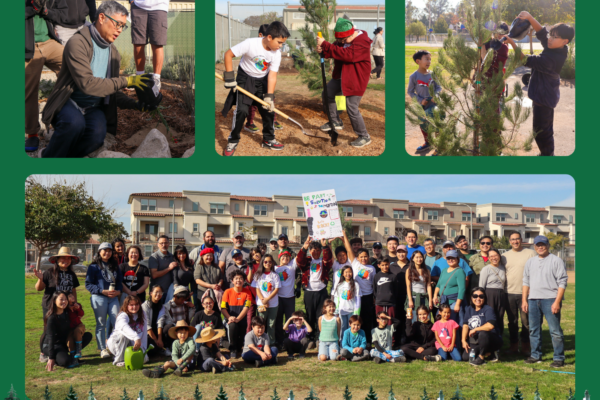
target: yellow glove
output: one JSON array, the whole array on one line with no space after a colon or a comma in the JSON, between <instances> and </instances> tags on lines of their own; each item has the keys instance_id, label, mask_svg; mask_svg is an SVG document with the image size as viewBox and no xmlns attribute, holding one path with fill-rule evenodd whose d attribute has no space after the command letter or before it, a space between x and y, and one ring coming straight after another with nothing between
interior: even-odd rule
<instances>
[{"instance_id":1,"label":"yellow glove","mask_svg":"<svg viewBox=\"0 0 600 400\"><path fill-rule=\"evenodd\" d=\"M127 86L129 88L134 88L136 87L143 90L147 87L152 87L154 84L153 74L143 74L141 75L130 76L126 78L128 83Z\"/></svg>"}]
</instances>

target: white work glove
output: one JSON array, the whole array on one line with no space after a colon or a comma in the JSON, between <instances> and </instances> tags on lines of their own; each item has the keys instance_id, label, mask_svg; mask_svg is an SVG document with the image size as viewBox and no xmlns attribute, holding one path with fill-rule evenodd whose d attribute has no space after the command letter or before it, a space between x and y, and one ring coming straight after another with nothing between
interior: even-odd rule
<instances>
[{"instance_id":1,"label":"white work glove","mask_svg":"<svg viewBox=\"0 0 600 400\"><path fill-rule=\"evenodd\" d=\"M268 94L264 96L264 101L269 105L263 105L263 108L269 111L270 112L274 112L275 108L274 103L274 94Z\"/></svg>"}]
</instances>

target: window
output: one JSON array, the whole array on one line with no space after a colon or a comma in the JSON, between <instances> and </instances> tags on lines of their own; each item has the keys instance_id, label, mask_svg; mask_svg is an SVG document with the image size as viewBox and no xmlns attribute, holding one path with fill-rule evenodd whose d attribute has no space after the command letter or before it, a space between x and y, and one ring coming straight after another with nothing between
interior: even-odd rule
<instances>
[{"instance_id":1,"label":"window","mask_svg":"<svg viewBox=\"0 0 600 400\"><path fill-rule=\"evenodd\" d=\"M287 213L285 214L289 213L289 208L288 206L284 206L283 209L284 213Z\"/></svg>"},{"instance_id":2,"label":"window","mask_svg":"<svg viewBox=\"0 0 600 400\"><path fill-rule=\"evenodd\" d=\"M144 257L150 257L152 255L153 251L153 246L151 245L145 245L144 248Z\"/></svg>"},{"instance_id":3,"label":"window","mask_svg":"<svg viewBox=\"0 0 600 400\"><path fill-rule=\"evenodd\" d=\"M192 205L192 211L199 211L199 203L197 202L193 202Z\"/></svg>"},{"instance_id":4,"label":"window","mask_svg":"<svg viewBox=\"0 0 600 400\"><path fill-rule=\"evenodd\" d=\"M573 215L569 215L569 223L573 223Z\"/></svg>"},{"instance_id":5,"label":"window","mask_svg":"<svg viewBox=\"0 0 600 400\"><path fill-rule=\"evenodd\" d=\"M300 217L305 217L304 208L302 207L297 207L297 216Z\"/></svg>"},{"instance_id":6,"label":"window","mask_svg":"<svg viewBox=\"0 0 600 400\"><path fill-rule=\"evenodd\" d=\"M531 232L525 232L525 239L531 239Z\"/></svg>"},{"instance_id":7,"label":"window","mask_svg":"<svg viewBox=\"0 0 600 400\"><path fill-rule=\"evenodd\" d=\"M389 229L390 228L386 227L384 229L384 234L387 235L389 234Z\"/></svg>"},{"instance_id":8,"label":"window","mask_svg":"<svg viewBox=\"0 0 600 400\"><path fill-rule=\"evenodd\" d=\"M428 216L428 220L438 220L438 211L428 210L430 211L427 211Z\"/></svg>"},{"instance_id":9,"label":"window","mask_svg":"<svg viewBox=\"0 0 600 400\"><path fill-rule=\"evenodd\" d=\"M173 208L174 206L174 200L169 200L169 208Z\"/></svg>"},{"instance_id":10,"label":"window","mask_svg":"<svg viewBox=\"0 0 600 400\"><path fill-rule=\"evenodd\" d=\"M415 217L415 210L412 210L411 215L413 217Z\"/></svg>"},{"instance_id":11,"label":"window","mask_svg":"<svg viewBox=\"0 0 600 400\"><path fill-rule=\"evenodd\" d=\"M367 209L368 208L364 207L364 213L363 211L364 215L367 215Z\"/></svg>"},{"instance_id":12,"label":"window","mask_svg":"<svg viewBox=\"0 0 600 400\"><path fill-rule=\"evenodd\" d=\"M423 226L419 226L419 234L424 234L424 230Z\"/></svg>"},{"instance_id":13,"label":"window","mask_svg":"<svg viewBox=\"0 0 600 400\"><path fill-rule=\"evenodd\" d=\"M372 228L368 227L363 228L366 230L364 230L365 232L365 236L371 236L371 229Z\"/></svg>"},{"instance_id":14,"label":"window","mask_svg":"<svg viewBox=\"0 0 600 400\"><path fill-rule=\"evenodd\" d=\"M556 224L561 224L563 220L564 217L560 215L557 215L553 216L553 223Z\"/></svg>"},{"instance_id":15,"label":"window","mask_svg":"<svg viewBox=\"0 0 600 400\"><path fill-rule=\"evenodd\" d=\"M210 226L206 228L208 229L207 230L214 233L214 227Z\"/></svg>"},{"instance_id":16,"label":"window","mask_svg":"<svg viewBox=\"0 0 600 400\"><path fill-rule=\"evenodd\" d=\"M490 221L490 213L487 213L487 220Z\"/></svg>"},{"instance_id":17,"label":"window","mask_svg":"<svg viewBox=\"0 0 600 400\"><path fill-rule=\"evenodd\" d=\"M505 222L507 214L503 213L496 213L496 222Z\"/></svg>"},{"instance_id":18,"label":"window","mask_svg":"<svg viewBox=\"0 0 600 400\"><path fill-rule=\"evenodd\" d=\"M450 213L450 218L454 218L454 213L452 210Z\"/></svg>"},{"instance_id":19,"label":"window","mask_svg":"<svg viewBox=\"0 0 600 400\"><path fill-rule=\"evenodd\" d=\"M224 214L224 209L225 205L223 204L210 203L210 213L217 214Z\"/></svg>"},{"instance_id":20,"label":"window","mask_svg":"<svg viewBox=\"0 0 600 400\"><path fill-rule=\"evenodd\" d=\"M498 236L498 232L499 231L496 230L492 231L492 236Z\"/></svg>"},{"instance_id":21,"label":"window","mask_svg":"<svg viewBox=\"0 0 600 400\"><path fill-rule=\"evenodd\" d=\"M141 199L141 210L144 211L156 211L156 200L145 199Z\"/></svg>"},{"instance_id":22,"label":"window","mask_svg":"<svg viewBox=\"0 0 600 400\"><path fill-rule=\"evenodd\" d=\"M394 211L394 219L403 219L404 217L404 211Z\"/></svg>"},{"instance_id":23,"label":"window","mask_svg":"<svg viewBox=\"0 0 600 400\"><path fill-rule=\"evenodd\" d=\"M254 215L257 216L266 216L267 214L267 205L254 205Z\"/></svg>"},{"instance_id":24,"label":"window","mask_svg":"<svg viewBox=\"0 0 600 400\"><path fill-rule=\"evenodd\" d=\"M455 229L451 229L451 236L452 238L456 237L456 231Z\"/></svg>"},{"instance_id":25,"label":"window","mask_svg":"<svg viewBox=\"0 0 600 400\"><path fill-rule=\"evenodd\" d=\"M178 232L178 224L176 221L174 227L174 232L173 231L173 223L171 222L169 222L169 233L176 233Z\"/></svg>"},{"instance_id":26,"label":"window","mask_svg":"<svg viewBox=\"0 0 600 400\"><path fill-rule=\"evenodd\" d=\"M238 230L242 231L241 230L243 229L244 225L244 223L242 222L238 222Z\"/></svg>"},{"instance_id":27,"label":"window","mask_svg":"<svg viewBox=\"0 0 600 400\"><path fill-rule=\"evenodd\" d=\"M234 210L237 212L239 212L239 203L235 203L234 206Z\"/></svg>"},{"instance_id":28,"label":"window","mask_svg":"<svg viewBox=\"0 0 600 400\"><path fill-rule=\"evenodd\" d=\"M304 20L306 15L305 13L301 12L297 13L293 13L293 19L300 19Z\"/></svg>"},{"instance_id":29,"label":"window","mask_svg":"<svg viewBox=\"0 0 600 400\"><path fill-rule=\"evenodd\" d=\"M465 221L470 222L471 220L471 214L469 213L463 213L462 216L462 221Z\"/></svg>"},{"instance_id":30,"label":"window","mask_svg":"<svg viewBox=\"0 0 600 400\"><path fill-rule=\"evenodd\" d=\"M518 220L518 213L515 213L515 220Z\"/></svg>"},{"instance_id":31,"label":"window","mask_svg":"<svg viewBox=\"0 0 600 400\"><path fill-rule=\"evenodd\" d=\"M343 212L345 217L353 217L353 207L342 207Z\"/></svg>"},{"instance_id":32,"label":"window","mask_svg":"<svg viewBox=\"0 0 600 400\"><path fill-rule=\"evenodd\" d=\"M145 233L148 234L156 234L158 231L158 225L156 224L146 224L145 227Z\"/></svg>"},{"instance_id":33,"label":"window","mask_svg":"<svg viewBox=\"0 0 600 400\"><path fill-rule=\"evenodd\" d=\"M525 222L528 223L534 223L535 221L535 214L525 214Z\"/></svg>"},{"instance_id":34,"label":"window","mask_svg":"<svg viewBox=\"0 0 600 400\"><path fill-rule=\"evenodd\" d=\"M288 227L282 227L281 232L283 234L288 235Z\"/></svg>"},{"instance_id":35,"label":"window","mask_svg":"<svg viewBox=\"0 0 600 400\"><path fill-rule=\"evenodd\" d=\"M380 217L384 217L384 210L382 209L379 210Z\"/></svg>"},{"instance_id":36,"label":"window","mask_svg":"<svg viewBox=\"0 0 600 400\"><path fill-rule=\"evenodd\" d=\"M198 232L199 230L199 224L197 223L193 223L193 232Z\"/></svg>"}]
</instances>

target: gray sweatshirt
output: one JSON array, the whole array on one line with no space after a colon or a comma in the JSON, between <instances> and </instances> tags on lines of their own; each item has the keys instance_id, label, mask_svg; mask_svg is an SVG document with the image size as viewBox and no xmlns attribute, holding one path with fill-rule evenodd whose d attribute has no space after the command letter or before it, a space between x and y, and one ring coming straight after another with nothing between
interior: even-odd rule
<instances>
[{"instance_id":1,"label":"gray sweatshirt","mask_svg":"<svg viewBox=\"0 0 600 400\"><path fill-rule=\"evenodd\" d=\"M407 91L408 95L412 98L417 98L420 105L423 100L430 96L429 91L429 86L433 84L435 95L439 94L442 89L433 79L431 73L423 74L416 70L409 78L409 82Z\"/></svg>"},{"instance_id":2,"label":"gray sweatshirt","mask_svg":"<svg viewBox=\"0 0 600 400\"><path fill-rule=\"evenodd\" d=\"M482 270L480 274L479 281L479 286L485 289L487 288L492 289L501 289L506 290L506 274L504 265L499 265L499 267L495 267L491 265L486 265Z\"/></svg>"},{"instance_id":3,"label":"gray sweatshirt","mask_svg":"<svg viewBox=\"0 0 600 400\"><path fill-rule=\"evenodd\" d=\"M558 257L550 253L546 258L540 258L539 256L531 258L526 262L523 277L523 286L530 287L529 299L552 299L556 298L559 288L566 289L568 280L567 272L563 261Z\"/></svg>"}]
</instances>

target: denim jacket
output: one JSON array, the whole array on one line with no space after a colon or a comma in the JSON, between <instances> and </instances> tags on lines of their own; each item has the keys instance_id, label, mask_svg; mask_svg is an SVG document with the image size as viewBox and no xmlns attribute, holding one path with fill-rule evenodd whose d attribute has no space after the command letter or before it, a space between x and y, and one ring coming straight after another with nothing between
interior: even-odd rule
<instances>
[{"instance_id":1,"label":"denim jacket","mask_svg":"<svg viewBox=\"0 0 600 400\"><path fill-rule=\"evenodd\" d=\"M121 271L118 267L114 273L113 271L114 281L110 279L110 276L105 269L101 269L95 262L88 267L85 282L86 289L93 295L102 295L102 290L108 290L111 283L115 283L115 290L120 291L122 290L122 286L123 276Z\"/></svg>"}]
</instances>

